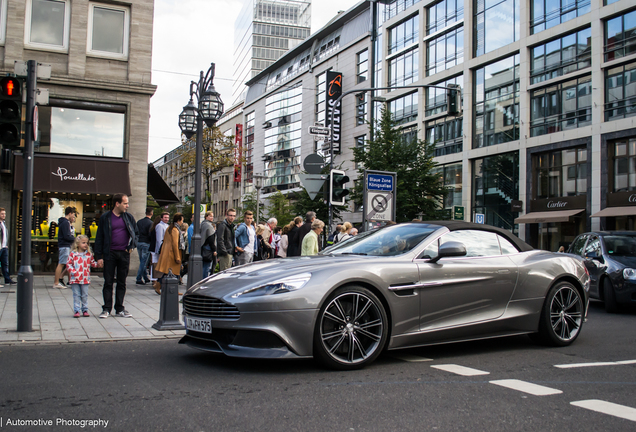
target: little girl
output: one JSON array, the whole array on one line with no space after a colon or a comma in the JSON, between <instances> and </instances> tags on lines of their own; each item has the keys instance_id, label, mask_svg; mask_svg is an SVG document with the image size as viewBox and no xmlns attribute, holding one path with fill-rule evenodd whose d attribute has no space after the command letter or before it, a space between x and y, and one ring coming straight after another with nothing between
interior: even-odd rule
<instances>
[{"instance_id":1,"label":"little girl","mask_svg":"<svg viewBox=\"0 0 636 432\"><path fill-rule=\"evenodd\" d=\"M70 277L69 283L71 284L73 294L74 312L74 318L80 318L80 299L81 301L81 310L84 317L89 317L88 308L88 289L90 282L90 267L94 268L98 266L89 247L89 238L85 235L81 235L76 237L72 250L69 255L67 266Z\"/></svg>"}]
</instances>

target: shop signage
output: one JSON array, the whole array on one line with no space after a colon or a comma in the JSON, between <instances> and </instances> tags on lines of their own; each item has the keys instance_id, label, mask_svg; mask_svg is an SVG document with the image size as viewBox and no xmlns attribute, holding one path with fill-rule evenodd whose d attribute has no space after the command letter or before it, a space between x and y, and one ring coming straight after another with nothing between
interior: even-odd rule
<instances>
[{"instance_id":1,"label":"shop signage","mask_svg":"<svg viewBox=\"0 0 636 432\"><path fill-rule=\"evenodd\" d=\"M511 211L514 212L519 212L523 211L523 201L519 200L512 200L511 203Z\"/></svg>"},{"instance_id":2,"label":"shop signage","mask_svg":"<svg viewBox=\"0 0 636 432\"><path fill-rule=\"evenodd\" d=\"M538 199L530 201L530 208L527 212L556 211L563 210L586 209L587 199L586 195L578 195L580 196L566 197L559 197L547 199Z\"/></svg>"},{"instance_id":3,"label":"shop signage","mask_svg":"<svg viewBox=\"0 0 636 432\"><path fill-rule=\"evenodd\" d=\"M465 210L464 206L453 206L453 220L458 220L462 221L465 220Z\"/></svg>"},{"instance_id":4,"label":"shop signage","mask_svg":"<svg viewBox=\"0 0 636 432\"><path fill-rule=\"evenodd\" d=\"M335 154L339 154L341 151L341 101L336 104L336 100L342 95L342 83L343 77L342 73L331 71L326 71L326 114L325 118L327 127L331 127L331 120L333 114L333 134L331 138L331 145Z\"/></svg>"},{"instance_id":5,"label":"shop signage","mask_svg":"<svg viewBox=\"0 0 636 432\"><path fill-rule=\"evenodd\" d=\"M636 191L626 191L628 192L623 192L609 193L607 198L608 206L609 207L636 206Z\"/></svg>"},{"instance_id":6,"label":"shop signage","mask_svg":"<svg viewBox=\"0 0 636 432\"><path fill-rule=\"evenodd\" d=\"M235 138L234 161L234 182L239 183L241 182L241 168L243 149L243 124L235 124Z\"/></svg>"},{"instance_id":7,"label":"shop signage","mask_svg":"<svg viewBox=\"0 0 636 432\"><path fill-rule=\"evenodd\" d=\"M68 180L73 181L95 181L95 177L91 175L85 176L82 172L75 175L72 174L68 175L68 169L64 167L58 167L56 171L51 173L55 176L59 177L63 182Z\"/></svg>"}]
</instances>

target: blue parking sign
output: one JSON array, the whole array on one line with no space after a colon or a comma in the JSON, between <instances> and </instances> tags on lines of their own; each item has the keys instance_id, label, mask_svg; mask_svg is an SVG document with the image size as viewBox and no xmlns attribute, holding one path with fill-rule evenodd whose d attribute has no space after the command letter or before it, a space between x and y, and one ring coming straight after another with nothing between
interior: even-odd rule
<instances>
[{"instance_id":1,"label":"blue parking sign","mask_svg":"<svg viewBox=\"0 0 636 432\"><path fill-rule=\"evenodd\" d=\"M486 223L484 221L484 218L485 220L484 214L475 213L475 223L482 224Z\"/></svg>"}]
</instances>

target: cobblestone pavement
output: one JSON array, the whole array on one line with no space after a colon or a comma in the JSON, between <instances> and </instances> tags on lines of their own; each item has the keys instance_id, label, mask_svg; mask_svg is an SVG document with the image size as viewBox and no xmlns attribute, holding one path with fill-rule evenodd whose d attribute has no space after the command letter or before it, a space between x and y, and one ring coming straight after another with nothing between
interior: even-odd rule
<instances>
[{"instance_id":1,"label":"cobblestone pavement","mask_svg":"<svg viewBox=\"0 0 636 432\"><path fill-rule=\"evenodd\" d=\"M134 276L128 278L124 307L132 314L132 318L110 317L106 319L98 319L103 301L102 292L103 278L92 275L92 282L89 288L89 298L88 302L90 317L73 318L73 296L70 287L66 289L53 288L53 276L34 276L34 292L33 299L32 332L17 332L17 285L4 285L0 290L0 344L92 342L102 341L177 338L185 334L184 330L170 331L158 331L151 326L158 321L161 296L157 295L151 285L136 285Z\"/></svg>"}]
</instances>

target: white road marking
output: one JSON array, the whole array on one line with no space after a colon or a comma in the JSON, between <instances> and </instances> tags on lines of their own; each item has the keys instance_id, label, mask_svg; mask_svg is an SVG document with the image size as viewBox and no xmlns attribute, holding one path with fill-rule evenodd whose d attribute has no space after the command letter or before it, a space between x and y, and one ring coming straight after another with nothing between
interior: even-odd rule
<instances>
[{"instance_id":1,"label":"white road marking","mask_svg":"<svg viewBox=\"0 0 636 432\"><path fill-rule=\"evenodd\" d=\"M561 394L563 392L560 390L554 389L519 380L513 379L508 379L504 380L500 380L490 381L490 383L515 390L521 391L530 394L537 396L541 396L557 394Z\"/></svg>"},{"instance_id":2,"label":"white road marking","mask_svg":"<svg viewBox=\"0 0 636 432\"><path fill-rule=\"evenodd\" d=\"M593 399L591 400L584 400L571 402L572 405L598 412L633 421L636 421L636 409L629 407L613 403L600 400Z\"/></svg>"},{"instance_id":3,"label":"white road marking","mask_svg":"<svg viewBox=\"0 0 636 432\"><path fill-rule=\"evenodd\" d=\"M475 369L466 367L454 364L448 364L444 365L433 365L430 367L464 376L468 376L487 375L491 373L489 372L482 371Z\"/></svg>"},{"instance_id":4,"label":"white road marking","mask_svg":"<svg viewBox=\"0 0 636 432\"><path fill-rule=\"evenodd\" d=\"M426 358L418 356L412 355L394 355L393 357L404 361L411 362L424 362L433 361L433 359Z\"/></svg>"},{"instance_id":5,"label":"white road marking","mask_svg":"<svg viewBox=\"0 0 636 432\"><path fill-rule=\"evenodd\" d=\"M582 363L568 364L554 365L554 367L565 369L566 368L592 367L601 366L625 365L632 364L636 364L636 360L623 360L625 361L609 362L598 362Z\"/></svg>"}]
</instances>

